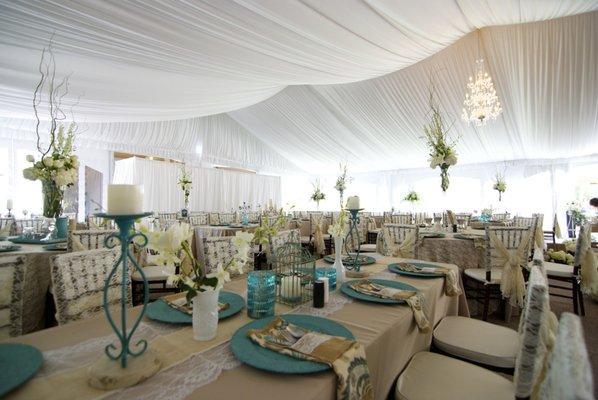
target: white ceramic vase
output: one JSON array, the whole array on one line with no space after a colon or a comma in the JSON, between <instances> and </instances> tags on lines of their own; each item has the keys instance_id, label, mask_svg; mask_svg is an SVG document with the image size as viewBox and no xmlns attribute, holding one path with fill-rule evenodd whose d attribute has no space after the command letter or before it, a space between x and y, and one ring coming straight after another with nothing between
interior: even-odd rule
<instances>
[{"instance_id":1,"label":"white ceramic vase","mask_svg":"<svg viewBox=\"0 0 598 400\"><path fill-rule=\"evenodd\" d=\"M333 267L334 267L336 271L336 275L337 288L341 284L346 280L345 273L345 268L342 261L342 255L343 237L334 237L335 249L335 259Z\"/></svg>"},{"instance_id":2,"label":"white ceramic vase","mask_svg":"<svg viewBox=\"0 0 598 400\"><path fill-rule=\"evenodd\" d=\"M218 323L218 299L220 290L207 290L209 291L198 292L197 296L193 300L193 313L192 317L193 333L194 339L200 341L208 341L212 339L216 336Z\"/></svg>"}]
</instances>

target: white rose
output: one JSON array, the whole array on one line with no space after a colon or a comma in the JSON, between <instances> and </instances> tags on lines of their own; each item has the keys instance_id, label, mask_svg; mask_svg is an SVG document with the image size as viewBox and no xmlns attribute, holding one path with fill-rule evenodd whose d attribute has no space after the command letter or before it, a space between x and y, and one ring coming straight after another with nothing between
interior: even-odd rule
<instances>
[{"instance_id":1,"label":"white rose","mask_svg":"<svg viewBox=\"0 0 598 400\"><path fill-rule=\"evenodd\" d=\"M74 155L70 157L70 161L74 168L78 168L79 164L78 157L75 155Z\"/></svg>"},{"instance_id":2,"label":"white rose","mask_svg":"<svg viewBox=\"0 0 598 400\"><path fill-rule=\"evenodd\" d=\"M452 166L456 165L457 161L457 157L456 154L452 153L451 152L444 160L444 162L449 165Z\"/></svg>"},{"instance_id":3,"label":"white rose","mask_svg":"<svg viewBox=\"0 0 598 400\"><path fill-rule=\"evenodd\" d=\"M437 157L432 157L429 159L430 163L430 168L433 169L442 164L443 160L444 159L440 156L435 156Z\"/></svg>"},{"instance_id":4,"label":"white rose","mask_svg":"<svg viewBox=\"0 0 598 400\"><path fill-rule=\"evenodd\" d=\"M54 162L51 156L46 156L48 157L44 157L43 162L43 164L47 167L52 167L54 163Z\"/></svg>"},{"instance_id":5,"label":"white rose","mask_svg":"<svg viewBox=\"0 0 598 400\"><path fill-rule=\"evenodd\" d=\"M26 158L27 161L30 162L34 162L35 160L33 155L27 155Z\"/></svg>"},{"instance_id":6,"label":"white rose","mask_svg":"<svg viewBox=\"0 0 598 400\"><path fill-rule=\"evenodd\" d=\"M55 160L53 164L55 165L53 166L59 169L63 167L64 165L64 161L60 159L56 160Z\"/></svg>"}]
</instances>

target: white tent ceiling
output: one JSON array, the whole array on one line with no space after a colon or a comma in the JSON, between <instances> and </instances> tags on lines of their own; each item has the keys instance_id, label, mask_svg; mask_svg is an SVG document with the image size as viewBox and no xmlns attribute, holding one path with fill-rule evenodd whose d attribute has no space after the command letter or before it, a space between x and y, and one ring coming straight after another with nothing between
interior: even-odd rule
<instances>
[{"instance_id":1,"label":"white tent ceiling","mask_svg":"<svg viewBox=\"0 0 598 400\"><path fill-rule=\"evenodd\" d=\"M204 123L189 123L197 118L170 122L163 135L185 136L173 141L175 152L193 153L191 143L203 142L205 158L233 159L239 164L263 165L267 169L285 168L288 161L312 173L348 160L358 171L411 167L425 164L426 150L419 136L424 119L430 70L434 71L440 102L449 113L459 113L467 79L478 56L476 34L467 34L480 27L546 20L598 9L598 0L556 1L409 0L201 1L100 2L90 1L8 1L0 3L0 51L9 57L0 58L0 116L31 118L31 94L37 78L36 69L40 50L54 31L59 70L73 73L71 94L83 94L76 114L88 122L124 122L173 120L229 112ZM464 136L458 148L462 163L521 158L568 157L598 152L598 12L541 23L487 28L481 31L482 50L506 112L496 123L482 131L467 127L458 121L455 128ZM168 146L168 138L160 137L159 123L147 139L142 130L113 123L99 131L104 141L142 140L146 146ZM252 142L252 152L235 150L235 136L254 135L267 145L262 148ZM213 155L206 151L205 134L211 134Z\"/></svg>"}]
</instances>

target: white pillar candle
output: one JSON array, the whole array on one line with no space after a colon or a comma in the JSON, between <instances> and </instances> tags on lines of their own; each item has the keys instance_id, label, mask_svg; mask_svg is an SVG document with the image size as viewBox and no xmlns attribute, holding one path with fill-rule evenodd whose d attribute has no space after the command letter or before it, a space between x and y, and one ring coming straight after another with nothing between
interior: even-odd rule
<instances>
[{"instance_id":1,"label":"white pillar candle","mask_svg":"<svg viewBox=\"0 0 598 400\"><path fill-rule=\"evenodd\" d=\"M6 208L12 210L13 208L13 201L12 199L8 199L6 204Z\"/></svg>"},{"instance_id":2,"label":"white pillar candle","mask_svg":"<svg viewBox=\"0 0 598 400\"><path fill-rule=\"evenodd\" d=\"M358 196L349 196L347 200L346 208L350 210L360 209L360 200Z\"/></svg>"},{"instance_id":3,"label":"white pillar candle","mask_svg":"<svg viewBox=\"0 0 598 400\"><path fill-rule=\"evenodd\" d=\"M107 213L114 215L139 214L143 212L143 199L141 187L137 185L114 184L108 186L108 200Z\"/></svg>"},{"instance_id":4,"label":"white pillar candle","mask_svg":"<svg viewBox=\"0 0 598 400\"><path fill-rule=\"evenodd\" d=\"M301 281L299 277L295 276L289 276L281 278L281 297L288 299L293 299L301 296L301 284L300 286Z\"/></svg>"},{"instance_id":5,"label":"white pillar candle","mask_svg":"<svg viewBox=\"0 0 598 400\"><path fill-rule=\"evenodd\" d=\"M324 282L324 302L325 304L328 303L329 299L329 278L327 277L321 277L317 280Z\"/></svg>"}]
</instances>

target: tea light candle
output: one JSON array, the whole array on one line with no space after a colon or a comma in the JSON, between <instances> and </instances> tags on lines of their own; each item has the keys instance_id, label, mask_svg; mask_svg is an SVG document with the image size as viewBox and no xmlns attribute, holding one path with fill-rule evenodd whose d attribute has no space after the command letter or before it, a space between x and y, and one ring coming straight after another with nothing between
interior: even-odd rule
<instances>
[{"instance_id":1,"label":"tea light candle","mask_svg":"<svg viewBox=\"0 0 598 400\"><path fill-rule=\"evenodd\" d=\"M321 277L317 280L324 282L324 302L325 304L328 303L329 299L329 289L330 291L329 284L329 278L327 277Z\"/></svg>"},{"instance_id":2,"label":"tea light candle","mask_svg":"<svg viewBox=\"0 0 598 400\"><path fill-rule=\"evenodd\" d=\"M115 215L138 214L143 213L143 200L141 187L137 185L114 184L108 186L108 200L107 213Z\"/></svg>"},{"instance_id":3,"label":"tea light candle","mask_svg":"<svg viewBox=\"0 0 598 400\"><path fill-rule=\"evenodd\" d=\"M6 208L10 210L13 209L13 201L12 199L8 199L6 204Z\"/></svg>"},{"instance_id":4,"label":"tea light candle","mask_svg":"<svg viewBox=\"0 0 598 400\"><path fill-rule=\"evenodd\" d=\"M281 296L284 298L291 299L296 298L301 296L301 279L296 276L289 276L281 278Z\"/></svg>"},{"instance_id":5,"label":"tea light candle","mask_svg":"<svg viewBox=\"0 0 598 400\"><path fill-rule=\"evenodd\" d=\"M353 210L360 209L360 200L358 196L350 196L349 198L348 196L346 207L349 210Z\"/></svg>"}]
</instances>

